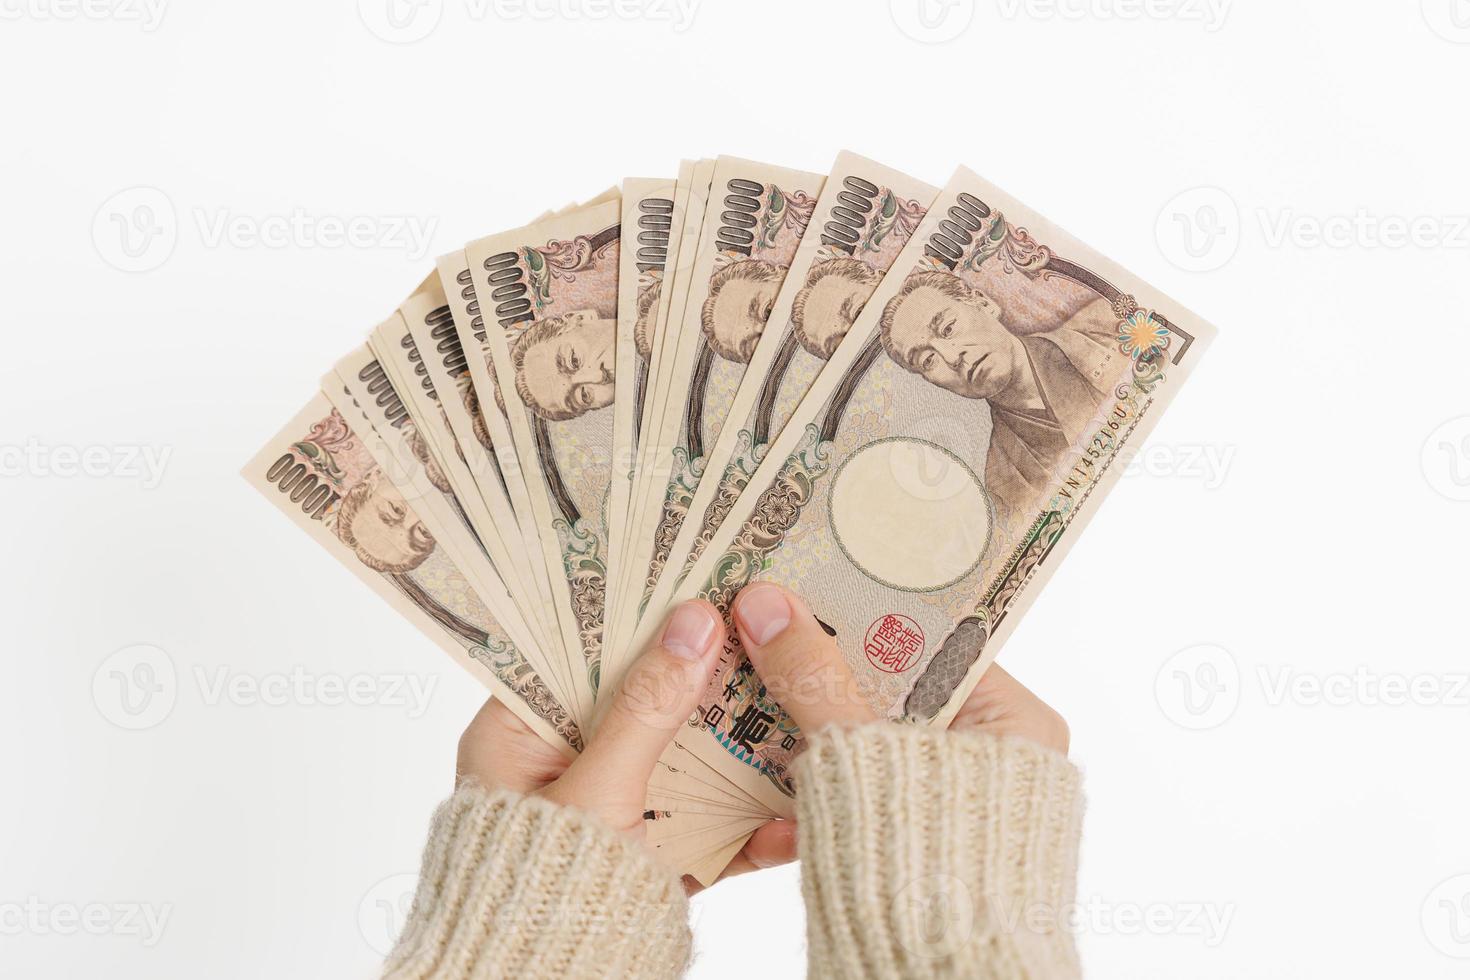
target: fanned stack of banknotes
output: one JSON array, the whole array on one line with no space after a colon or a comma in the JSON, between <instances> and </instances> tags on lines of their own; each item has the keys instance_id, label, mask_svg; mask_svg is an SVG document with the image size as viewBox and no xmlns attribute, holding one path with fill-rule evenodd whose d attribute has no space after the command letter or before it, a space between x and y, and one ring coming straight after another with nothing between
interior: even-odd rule
<instances>
[{"instance_id":1,"label":"fanned stack of banknotes","mask_svg":"<svg viewBox=\"0 0 1470 980\"><path fill-rule=\"evenodd\" d=\"M597 198L481 239L443 257L399 307L327 373L314 399L246 467L250 482L493 692L546 741L572 755L595 727L599 707L676 602L703 596L725 612L743 585L767 579L799 591L846 655L862 697L894 724L946 725L1214 335L1206 323L963 167L941 189L846 151L826 175L726 157L682 163L675 179L629 179ZM804 737L752 668L733 629L712 683L657 769L647 800L648 841L674 869L709 883L762 822L793 812L792 764ZM1148 547L1115 556L1119 574L1149 565Z\"/></svg>"}]
</instances>

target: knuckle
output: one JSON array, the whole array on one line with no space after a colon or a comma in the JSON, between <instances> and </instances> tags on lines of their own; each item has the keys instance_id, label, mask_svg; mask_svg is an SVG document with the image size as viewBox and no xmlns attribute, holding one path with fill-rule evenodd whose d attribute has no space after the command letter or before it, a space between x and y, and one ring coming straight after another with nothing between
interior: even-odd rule
<instances>
[{"instance_id":1,"label":"knuckle","mask_svg":"<svg viewBox=\"0 0 1470 980\"><path fill-rule=\"evenodd\" d=\"M830 638L820 632L815 636L808 634L795 638L778 650L768 650L757 667L771 693L786 707L799 707L840 701L849 695L843 680L850 676L842 655Z\"/></svg>"},{"instance_id":2,"label":"knuckle","mask_svg":"<svg viewBox=\"0 0 1470 980\"><path fill-rule=\"evenodd\" d=\"M646 658L630 671L614 701L614 708L625 716L655 728L664 728L681 719L681 707L693 692L692 686L682 672L665 665L650 662L651 658Z\"/></svg>"},{"instance_id":3,"label":"knuckle","mask_svg":"<svg viewBox=\"0 0 1470 980\"><path fill-rule=\"evenodd\" d=\"M820 658L808 656L793 659L781 679L779 696L783 704L806 706L823 701L830 692L830 669Z\"/></svg>"},{"instance_id":4,"label":"knuckle","mask_svg":"<svg viewBox=\"0 0 1470 980\"><path fill-rule=\"evenodd\" d=\"M1071 733L1069 724L1061 714L1049 708L1052 724L1053 737L1058 750L1065 753L1069 749Z\"/></svg>"}]
</instances>

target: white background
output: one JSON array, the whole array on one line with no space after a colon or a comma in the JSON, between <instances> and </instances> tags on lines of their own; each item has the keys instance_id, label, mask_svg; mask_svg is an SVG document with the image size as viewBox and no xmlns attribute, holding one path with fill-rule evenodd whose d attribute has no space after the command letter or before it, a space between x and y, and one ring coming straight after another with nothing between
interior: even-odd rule
<instances>
[{"instance_id":1,"label":"white background","mask_svg":"<svg viewBox=\"0 0 1470 980\"><path fill-rule=\"evenodd\" d=\"M631 18L580 5L488 8L470 0L429 0L392 30L383 0L179 2L0 0L0 265L4 352L0 360L0 490L4 503L0 975L21 977L308 977L372 975L434 804L450 787L455 738L483 693L253 492L235 472L312 393L320 375L413 287L438 253L637 175L672 174L680 157L729 153L820 171L845 146L939 184L962 161L1218 325L1220 339L1001 657L1004 664L1066 715L1089 789L1078 916L1084 962L1092 977L1461 977L1470 960L1470 824L1465 555L1470 546L1470 324L1464 299L1470 253L1463 97L1470 79L1470 3L1187 2L1112 0L933 2L924 19L907 3L697 2L690 22L664 3L637 0ZM722 885L696 902L699 977L801 975L804 930L795 868ZM371 704L316 704L323 687L362 675ZM297 212L310 227L297 241L269 243L245 237ZM320 222L363 218L371 243L342 246ZM433 228L415 250L393 228L403 216ZM281 698L250 693L296 672L306 680ZM424 704L392 688L400 681L433 686ZM167 915L160 934L127 908Z\"/></svg>"}]
</instances>

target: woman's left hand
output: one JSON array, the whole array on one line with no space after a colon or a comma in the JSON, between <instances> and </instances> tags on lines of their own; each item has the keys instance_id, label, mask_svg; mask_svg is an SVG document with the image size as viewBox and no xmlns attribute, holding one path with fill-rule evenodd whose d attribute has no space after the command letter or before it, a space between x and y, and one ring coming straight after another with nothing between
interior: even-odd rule
<instances>
[{"instance_id":1,"label":"woman's left hand","mask_svg":"<svg viewBox=\"0 0 1470 980\"><path fill-rule=\"evenodd\" d=\"M483 706L459 740L456 784L472 782L483 787L542 797L587 811L618 832L643 840L648 783L660 756L694 709L713 672L725 637L724 623L713 605L695 600L674 608L658 640L632 665L594 735L581 755L570 762L500 703L492 699ZM757 830L719 878L791 862L795 857L795 825L788 821L773 821ZM699 886L686 877L686 889L693 893Z\"/></svg>"}]
</instances>

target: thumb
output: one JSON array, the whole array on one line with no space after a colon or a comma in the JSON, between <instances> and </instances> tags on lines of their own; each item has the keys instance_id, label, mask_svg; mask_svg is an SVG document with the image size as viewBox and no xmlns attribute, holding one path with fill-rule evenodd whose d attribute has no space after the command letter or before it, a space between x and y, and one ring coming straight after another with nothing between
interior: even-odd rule
<instances>
[{"instance_id":1,"label":"thumb","mask_svg":"<svg viewBox=\"0 0 1470 980\"><path fill-rule=\"evenodd\" d=\"M693 600L674 608L658 640L630 667L590 743L557 782L554 795L592 810L632 808L641 813L653 768L675 733L688 719L708 685L725 638L723 620L711 604Z\"/></svg>"},{"instance_id":2,"label":"thumb","mask_svg":"<svg viewBox=\"0 0 1470 980\"><path fill-rule=\"evenodd\" d=\"M812 733L829 724L852 725L876 720L876 716L862 696L842 654L833 638L824 630L801 598L774 583L758 582L744 588L733 603L733 621L743 645L769 693L787 711L805 732Z\"/></svg>"}]
</instances>

